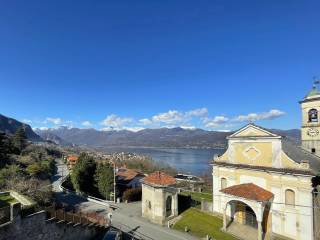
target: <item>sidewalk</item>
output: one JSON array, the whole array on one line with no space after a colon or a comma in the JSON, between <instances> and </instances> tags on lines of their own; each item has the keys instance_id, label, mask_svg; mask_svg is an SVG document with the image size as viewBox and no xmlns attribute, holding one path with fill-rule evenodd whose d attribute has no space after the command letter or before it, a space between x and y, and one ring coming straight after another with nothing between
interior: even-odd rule
<instances>
[{"instance_id":1,"label":"sidewalk","mask_svg":"<svg viewBox=\"0 0 320 240\"><path fill-rule=\"evenodd\" d=\"M112 225L117 228L121 229L126 232L140 236L147 240L195 240L198 239L188 234L171 229L148 222L147 220L141 217L141 202L140 202L126 204L124 203L116 204L119 208L112 212ZM90 202L76 195L72 194L65 194L60 190L59 186L61 183L62 178L68 174L68 170L66 165L60 160L56 161L58 169L57 174L53 178L52 184L53 186L53 190L56 194L59 201L64 202L79 208L85 212L95 211L101 215L106 217L110 211L104 206L93 202Z\"/></svg>"}]
</instances>

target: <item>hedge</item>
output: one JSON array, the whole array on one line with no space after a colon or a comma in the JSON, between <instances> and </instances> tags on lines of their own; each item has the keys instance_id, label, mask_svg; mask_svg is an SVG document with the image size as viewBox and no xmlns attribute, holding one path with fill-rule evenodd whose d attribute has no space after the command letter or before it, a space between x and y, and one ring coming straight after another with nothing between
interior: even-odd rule
<instances>
[{"instance_id":1,"label":"hedge","mask_svg":"<svg viewBox=\"0 0 320 240\"><path fill-rule=\"evenodd\" d=\"M131 189L127 189L123 194L123 201L131 202L136 201L140 201L142 196L142 189L140 188L135 188Z\"/></svg>"}]
</instances>

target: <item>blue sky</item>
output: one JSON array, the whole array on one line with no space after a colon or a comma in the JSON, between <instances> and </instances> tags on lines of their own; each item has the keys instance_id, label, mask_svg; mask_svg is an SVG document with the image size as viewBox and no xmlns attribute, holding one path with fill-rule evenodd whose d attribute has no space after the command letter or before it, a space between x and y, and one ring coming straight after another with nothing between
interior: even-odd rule
<instances>
[{"instance_id":1,"label":"blue sky","mask_svg":"<svg viewBox=\"0 0 320 240\"><path fill-rule=\"evenodd\" d=\"M192 1L165 0L161 1L31 1L1 1L0 6L0 113L28 122L34 127L51 127L63 125L79 127L134 129L169 126L199 127L214 130L235 129L251 120L265 127L286 129L299 127L301 115L298 102L310 89L315 75L320 76L320 1L273 0L265 1L230 0Z\"/></svg>"}]
</instances>

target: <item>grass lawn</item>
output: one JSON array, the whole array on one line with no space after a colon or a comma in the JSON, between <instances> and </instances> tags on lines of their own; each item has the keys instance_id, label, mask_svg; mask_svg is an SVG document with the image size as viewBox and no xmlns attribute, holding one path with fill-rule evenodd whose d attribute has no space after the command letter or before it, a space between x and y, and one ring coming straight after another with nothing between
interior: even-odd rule
<instances>
[{"instance_id":1,"label":"grass lawn","mask_svg":"<svg viewBox=\"0 0 320 240\"><path fill-rule=\"evenodd\" d=\"M231 240L238 240L230 235L225 233L220 230L222 226L222 219L202 212L199 209L191 208L182 213L182 218L175 224L173 228L180 231L184 231L186 225L190 229L190 233L198 237L205 237L208 235L216 239Z\"/></svg>"},{"instance_id":2,"label":"grass lawn","mask_svg":"<svg viewBox=\"0 0 320 240\"><path fill-rule=\"evenodd\" d=\"M192 192L186 191L185 192L181 192L180 194L188 196L191 195L191 198L194 200L201 202L202 197L204 200L209 201L211 202L213 198L212 199L212 194L210 193L193 192Z\"/></svg>"},{"instance_id":3,"label":"grass lawn","mask_svg":"<svg viewBox=\"0 0 320 240\"><path fill-rule=\"evenodd\" d=\"M14 198L9 195L0 195L0 207L4 207L10 205L12 203L13 203L17 202L15 198Z\"/></svg>"}]
</instances>

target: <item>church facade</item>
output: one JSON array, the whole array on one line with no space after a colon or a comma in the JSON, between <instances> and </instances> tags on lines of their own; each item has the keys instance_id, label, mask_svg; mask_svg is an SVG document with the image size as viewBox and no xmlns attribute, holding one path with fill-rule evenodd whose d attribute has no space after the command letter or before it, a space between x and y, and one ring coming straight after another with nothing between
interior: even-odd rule
<instances>
[{"instance_id":1,"label":"church facade","mask_svg":"<svg viewBox=\"0 0 320 240\"><path fill-rule=\"evenodd\" d=\"M311 240L316 239L316 228L319 223L315 223L314 196L312 180L320 168L320 159L317 155L320 151L320 140L319 133L320 129L318 112L320 108L320 94L314 88L310 98L310 93L301 103L303 116L302 133L302 146L297 146L285 138L256 125L249 124L228 137L228 147L226 152L221 156L215 158L213 162L213 211L223 216L223 230L226 231L233 226L245 226L254 231L258 240L271 239L276 236L282 236L290 239L303 240Z\"/></svg>"}]
</instances>

